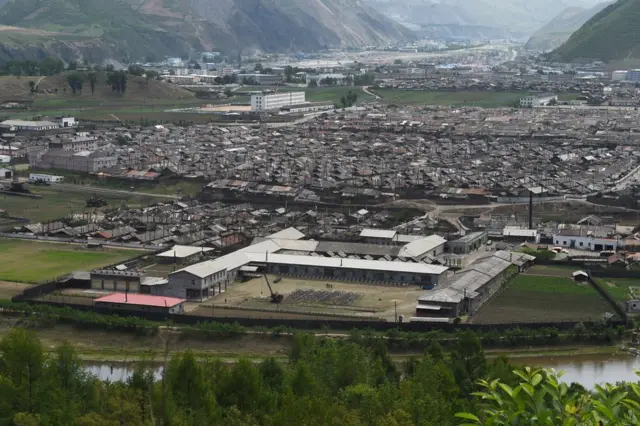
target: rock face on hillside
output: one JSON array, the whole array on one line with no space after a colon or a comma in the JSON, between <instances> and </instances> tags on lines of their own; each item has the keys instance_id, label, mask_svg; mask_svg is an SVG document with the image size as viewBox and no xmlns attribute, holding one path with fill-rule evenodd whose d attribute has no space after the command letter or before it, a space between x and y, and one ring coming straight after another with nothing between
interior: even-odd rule
<instances>
[{"instance_id":1,"label":"rock face on hillside","mask_svg":"<svg viewBox=\"0 0 640 426\"><path fill-rule=\"evenodd\" d=\"M613 3L609 2L596 5L596 6L590 9L577 7L571 7L564 10L548 23L533 34L525 46L529 50L541 51L545 52L550 51L560 46L569 39L570 36L590 19L605 8L605 7Z\"/></svg>"},{"instance_id":2,"label":"rock face on hillside","mask_svg":"<svg viewBox=\"0 0 640 426\"><path fill-rule=\"evenodd\" d=\"M594 60L609 62L626 59L640 59L640 0L620 0L608 6L594 16L575 32L566 42L551 53L550 57L555 60L569 61Z\"/></svg>"},{"instance_id":3,"label":"rock face on hillside","mask_svg":"<svg viewBox=\"0 0 640 426\"><path fill-rule=\"evenodd\" d=\"M268 51L308 51L331 47L359 47L373 45L388 45L413 39L414 33L357 0L112 0L108 2L101 0L0 0L0 60L14 57L35 59L51 53L71 60L75 54L95 61L109 58L140 59L146 57L178 56L193 51L240 51L247 48Z\"/></svg>"}]
</instances>

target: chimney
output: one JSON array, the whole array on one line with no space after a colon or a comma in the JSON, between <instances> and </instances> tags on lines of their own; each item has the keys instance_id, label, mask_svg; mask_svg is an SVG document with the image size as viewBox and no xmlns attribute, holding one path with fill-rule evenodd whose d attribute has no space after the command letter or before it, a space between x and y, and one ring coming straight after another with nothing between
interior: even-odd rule
<instances>
[{"instance_id":1,"label":"chimney","mask_svg":"<svg viewBox=\"0 0 640 426\"><path fill-rule=\"evenodd\" d=\"M529 229L533 229L533 193L530 189L529 198Z\"/></svg>"}]
</instances>

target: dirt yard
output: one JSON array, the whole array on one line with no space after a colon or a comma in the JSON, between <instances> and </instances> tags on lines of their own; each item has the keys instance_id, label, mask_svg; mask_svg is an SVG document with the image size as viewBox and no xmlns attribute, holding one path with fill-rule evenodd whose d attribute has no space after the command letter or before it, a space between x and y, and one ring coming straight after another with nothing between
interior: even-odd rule
<instances>
[{"instance_id":1,"label":"dirt yard","mask_svg":"<svg viewBox=\"0 0 640 426\"><path fill-rule=\"evenodd\" d=\"M226 292L211 299L204 304L232 308L271 310L277 310L293 313L312 313L377 318L394 321L396 313L407 317L414 316L417 299L425 291L416 286L398 287L379 286L320 280L312 280L293 278L283 278L279 283L273 283L275 276L269 276L273 291L284 295L284 301L279 304L271 303L269 290L264 278L256 278L244 283L233 283Z\"/></svg>"}]
</instances>

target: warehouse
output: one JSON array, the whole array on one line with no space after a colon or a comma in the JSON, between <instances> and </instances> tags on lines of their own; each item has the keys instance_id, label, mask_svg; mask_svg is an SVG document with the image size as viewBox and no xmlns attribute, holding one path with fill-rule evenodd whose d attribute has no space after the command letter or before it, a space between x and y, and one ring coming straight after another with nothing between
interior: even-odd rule
<instances>
[{"instance_id":1,"label":"warehouse","mask_svg":"<svg viewBox=\"0 0 640 426\"><path fill-rule=\"evenodd\" d=\"M426 293L418 299L416 310L416 317L447 317L454 318L463 315L472 315L498 290L511 275L521 271L533 262L534 257L526 254L501 251L480 259L455 274L448 277L437 289Z\"/></svg>"},{"instance_id":2,"label":"warehouse","mask_svg":"<svg viewBox=\"0 0 640 426\"><path fill-rule=\"evenodd\" d=\"M488 239L488 233L485 231L481 231L477 232L474 232L467 234L460 238L456 240L447 242L446 248L449 253L460 254L466 254L478 249L483 245L487 243Z\"/></svg>"},{"instance_id":3,"label":"warehouse","mask_svg":"<svg viewBox=\"0 0 640 426\"><path fill-rule=\"evenodd\" d=\"M171 249L156 255L157 261L160 263L181 263L185 262L192 263L200 257L204 256L204 254L213 250L213 248L209 248L196 246L175 245Z\"/></svg>"},{"instance_id":4,"label":"warehouse","mask_svg":"<svg viewBox=\"0 0 640 426\"><path fill-rule=\"evenodd\" d=\"M307 277L314 279L328 279L344 281L366 282L384 284L412 284L426 286L432 286L437 285L441 278L446 275L447 267L421 263L342 258L261 253L247 253L252 264L260 266L265 265L268 272L272 274Z\"/></svg>"}]
</instances>

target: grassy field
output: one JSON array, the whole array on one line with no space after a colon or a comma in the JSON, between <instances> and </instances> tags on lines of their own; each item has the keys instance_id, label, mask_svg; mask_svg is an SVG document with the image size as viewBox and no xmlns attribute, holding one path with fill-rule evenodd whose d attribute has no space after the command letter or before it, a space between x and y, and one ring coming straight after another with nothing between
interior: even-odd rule
<instances>
[{"instance_id":1,"label":"grassy field","mask_svg":"<svg viewBox=\"0 0 640 426\"><path fill-rule=\"evenodd\" d=\"M23 217L35 222L59 219L71 213L91 212L98 209L86 207L86 200L92 196L91 191L75 191L67 189L59 189L54 186L48 187L35 187L31 185L30 190L35 194L43 195L41 199L0 194L0 205L9 215ZM111 208L123 205L133 207L151 204L159 200L151 196L124 194L100 194L109 204L104 208Z\"/></svg>"},{"instance_id":2,"label":"grassy field","mask_svg":"<svg viewBox=\"0 0 640 426\"><path fill-rule=\"evenodd\" d=\"M114 250L110 249L94 250L88 250L76 245L31 241L0 239L0 280L16 282L35 283L50 279L78 270L86 271L126 260L135 256L139 252L131 250Z\"/></svg>"},{"instance_id":3,"label":"grassy field","mask_svg":"<svg viewBox=\"0 0 640 426\"><path fill-rule=\"evenodd\" d=\"M388 104L407 105L446 105L473 106L490 108L510 106L524 96L524 92L494 92L472 91L440 92L415 90L375 89L371 92L383 97L381 101Z\"/></svg>"},{"instance_id":4,"label":"grassy field","mask_svg":"<svg viewBox=\"0 0 640 426\"><path fill-rule=\"evenodd\" d=\"M640 287L640 279L624 278L606 278L597 278L596 281L609 291L614 298L622 302L630 300L629 287Z\"/></svg>"},{"instance_id":5,"label":"grassy field","mask_svg":"<svg viewBox=\"0 0 640 426\"><path fill-rule=\"evenodd\" d=\"M592 287L587 284L577 283L568 278L559 277L528 275L519 275L506 286L474 319L474 323L517 323L567 321L598 321L604 312L612 312L611 308Z\"/></svg>"},{"instance_id":6,"label":"grassy field","mask_svg":"<svg viewBox=\"0 0 640 426\"><path fill-rule=\"evenodd\" d=\"M254 279L244 283L236 283L230 286L226 292L207 301L205 305L223 306L229 309L238 308L259 310L284 310L291 313L309 313L352 316L367 318L383 318L394 321L397 308L397 314L407 317L414 316L417 298L425 292L416 286L400 287L377 286L353 283L332 282L332 288L326 288L327 281L290 278L283 278L280 282L272 284L273 290L285 296L283 304L275 305L269 302L269 291L263 278ZM345 305L293 301L287 297L296 290L337 291L357 293L359 297L351 304ZM275 276L268 277L272 283ZM234 316L226 312L225 316ZM202 314L209 315L208 311Z\"/></svg>"}]
</instances>

